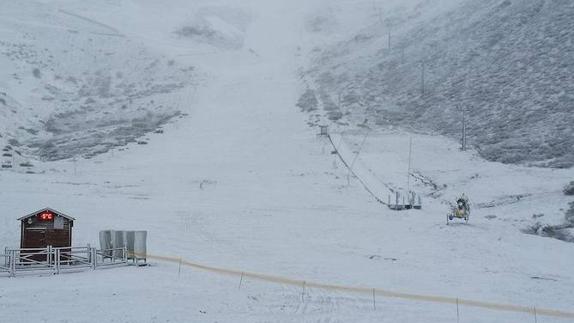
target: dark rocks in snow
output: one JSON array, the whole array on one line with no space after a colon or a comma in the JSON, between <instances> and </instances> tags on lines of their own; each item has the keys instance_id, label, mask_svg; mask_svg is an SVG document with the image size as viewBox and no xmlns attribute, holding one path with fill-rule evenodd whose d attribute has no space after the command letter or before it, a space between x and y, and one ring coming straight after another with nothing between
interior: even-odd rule
<instances>
[{"instance_id":1,"label":"dark rocks in snow","mask_svg":"<svg viewBox=\"0 0 574 323\"><path fill-rule=\"evenodd\" d=\"M537 276L531 276L530 278L535 280L539 280L554 281L558 281L557 279L545 277Z\"/></svg>"},{"instance_id":2,"label":"dark rocks in snow","mask_svg":"<svg viewBox=\"0 0 574 323\"><path fill-rule=\"evenodd\" d=\"M88 158L104 153L115 147L123 146L129 143L146 144L147 141L139 139L149 133L156 131L159 127L180 116L180 112L166 113L156 113L149 111L140 116L135 116L130 119L118 119L114 116L86 120L88 114L75 112L66 114L61 114L59 118L53 118L46 123L46 130L54 135L47 139L33 141L27 147L43 160L51 161L71 158L78 155Z\"/></svg>"},{"instance_id":3,"label":"dark rocks in snow","mask_svg":"<svg viewBox=\"0 0 574 323\"><path fill-rule=\"evenodd\" d=\"M240 49L243 45L243 40L242 36L238 34L224 33L213 28L209 22L201 22L190 26L185 26L175 31L175 34L183 38L188 38L207 43L221 48L234 49Z\"/></svg>"},{"instance_id":4,"label":"dark rocks in snow","mask_svg":"<svg viewBox=\"0 0 574 323\"><path fill-rule=\"evenodd\" d=\"M36 68L34 68L32 72L33 76L36 78L41 78L42 75L40 69Z\"/></svg>"},{"instance_id":5,"label":"dark rocks in snow","mask_svg":"<svg viewBox=\"0 0 574 323\"><path fill-rule=\"evenodd\" d=\"M30 134L34 135L38 134L39 130L31 128L28 128L20 127L20 129L24 130Z\"/></svg>"},{"instance_id":6,"label":"dark rocks in snow","mask_svg":"<svg viewBox=\"0 0 574 323\"><path fill-rule=\"evenodd\" d=\"M487 202L478 203L477 202L476 207L480 209L485 208L491 208L506 205L514 204L520 202L523 198L531 196L531 194L514 194L516 195L512 195L502 196L494 200Z\"/></svg>"},{"instance_id":7,"label":"dark rocks in snow","mask_svg":"<svg viewBox=\"0 0 574 323\"><path fill-rule=\"evenodd\" d=\"M545 237L549 237L568 242L574 242L574 201L569 203L570 208L566 211L565 216L565 220L564 224L556 225L549 225L545 224L537 223L521 231L528 234L533 234Z\"/></svg>"},{"instance_id":8,"label":"dark rocks in snow","mask_svg":"<svg viewBox=\"0 0 574 323\"><path fill-rule=\"evenodd\" d=\"M563 189L563 193L570 196L574 195L574 181L571 181L570 183L566 185Z\"/></svg>"},{"instance_id":9,"label":"dark rocks in snow","mask_svg":"<svg viewBox=\"0 0 574 323\"><path fill-rule=\"evenodd\" d=\"M318 101L314 91L310 89L307 89L301 96L298 101L296 105L298 107L304 112L311 112L317 110L318 105Z\"/></svg>"},{"instance_id":10,"label":"dark rocks in snow","mask_svg":"<svg viewBox=\"0 0 574 323\"><path fill-rule=\"evenodd\" d=\"M565 224L563 225L546 225L539 223L537 223L523 230L524 233L536 235L544 237L549 237L568 242L574 242L574 237L569 230L574 226Z\"/></svg>"},{"instance_id":11,"label":"dark rocks in snow","mask_svg":"<svg viewBox=\"0 0 574 323\"><path fill-rule=\"evenodd\" d=\"M567 222L571 224L574 228L574 202L570 202L569 205L570 205L570 209L566 212L566 216L565 217Z\"/></svg>"},{"instance_id":12,"label":"dark rocks in snow","mask_svg":"<svg viewBox=\"0 0 574 323\"><path fill-rule=\"evenodd\" d=\"M212 29L207 26L184 26L176 31L175 33L183 37L201 37L212 38L216 36L216 31Z\"/></svg>"},{"instance_id":13,"label":"dark rocks in snow","mask_svg":"<svg viewBox=\"0 0 574 323\"><path fill-rule=\"evenodd\" d=\"M19 141L13 138L12 138L8 140L8 142L11 146L18 147L22 145L18 142Z\"/></svg>"}]
</instances>

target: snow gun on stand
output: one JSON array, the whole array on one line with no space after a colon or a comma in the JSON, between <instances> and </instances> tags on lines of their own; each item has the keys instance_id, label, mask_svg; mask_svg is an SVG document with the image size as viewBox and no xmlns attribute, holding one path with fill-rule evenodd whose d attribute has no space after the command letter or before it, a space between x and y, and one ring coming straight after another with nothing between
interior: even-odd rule
<instances>
[{"instance_id":1,"label":"snow gun on stand","mask_svg":"<svg viewBox=\"0 0 574 323\"><path fill-rule=\"evenodd\" d=\"M461 197L458 198L455 205L451 205L451 209L447 216L447 225L456 218L461 219L468 223L470 212L470 202L467 196L463 193Z\"/></svg>"}]
</instances>

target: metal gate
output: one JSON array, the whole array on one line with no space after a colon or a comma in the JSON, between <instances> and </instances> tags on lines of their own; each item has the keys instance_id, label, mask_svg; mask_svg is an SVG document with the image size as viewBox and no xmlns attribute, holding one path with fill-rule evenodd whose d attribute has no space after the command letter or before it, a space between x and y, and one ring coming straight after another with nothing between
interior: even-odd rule
<instances>
[{"instance_id":1,"label":"metal gate","mask_svg":"<svg viewBox=\"0 0 574 323\"><path fill-rule=\"evenodd\" d=\"M0 274L6 273L10 276L14 276L18 273L46 271L59 275L62 271L86 268L95 269L102 266L119 265L124 265L128 263L128 257L126 248L115 248L100 250L88 246L84 247L60 247L56 248L51 246L44 248L23 248L13 249L5 248L4 253L0 255L0 268Z\"/></svg>"}]
</instances>

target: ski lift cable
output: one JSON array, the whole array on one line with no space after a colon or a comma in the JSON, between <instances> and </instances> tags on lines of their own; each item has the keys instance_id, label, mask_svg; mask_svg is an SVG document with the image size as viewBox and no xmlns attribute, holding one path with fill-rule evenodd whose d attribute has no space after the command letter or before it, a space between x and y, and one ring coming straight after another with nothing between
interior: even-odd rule
<instances>
[{"instance_id":1,"label":"ski lift cable","mask_svg":"<svg viewBox=\"0 0 574 323\"><path fill-rule=\"evenodd\" d=\"M336 153L341 161L349 170L359 181L367 192L378 202L384 205L388 204L385 202L374 193L362 179L353 172L350 166L345 160L339 152L337 148L341 145L343 139L341 135L341 140L339 141L339 145L335 145L333 138L329 135L328 134L328 138L331 144L335 149Z\"/></svg>"},{"instance_id":2,"label":"ski lift cable","mask_svg":"<svg viewBox=\"0 0 574 323\"><path fill-rule=\"evenodd\" d=\"M350 165L349 173L351 172L353 168L355 163L359 156L365 143L367 138L369 135L371 130L369 129L365 135L359 147L359 149Z\"/></svg>"}]
</instances>

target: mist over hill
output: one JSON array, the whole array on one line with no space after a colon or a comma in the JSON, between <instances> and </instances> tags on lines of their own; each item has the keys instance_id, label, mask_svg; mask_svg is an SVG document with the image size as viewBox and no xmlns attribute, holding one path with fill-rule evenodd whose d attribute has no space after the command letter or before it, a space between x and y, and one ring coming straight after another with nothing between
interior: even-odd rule
<instances>
[{"instance_id":1,"label":"mist over hill","mask_svg":"<svg viewBox=\"0 0 574 323\"><path fill-rule=\"evenodd\" d=\"M456 138L460 137L464 109L468 132L468 143L477 149L483 157L495 161L562 168L574 166L574 43L574 2L566 0L488 0L484 1L454 0L437 3L430 1L410 1L398 6L386 8L373 2L372 20L350 38L322 48L315 56L312 67L304 72L309 87L297 104L305 111L314 111L313 120L317 121L318 114L339 124L353 127L366 121L377 126L397 125L421 131L435 132Z\"/></svg>"}]
</instances>

